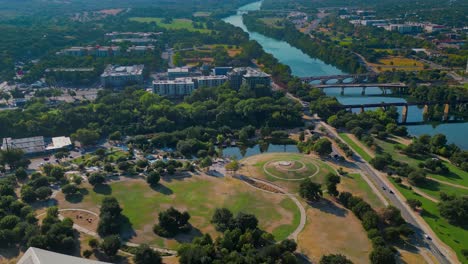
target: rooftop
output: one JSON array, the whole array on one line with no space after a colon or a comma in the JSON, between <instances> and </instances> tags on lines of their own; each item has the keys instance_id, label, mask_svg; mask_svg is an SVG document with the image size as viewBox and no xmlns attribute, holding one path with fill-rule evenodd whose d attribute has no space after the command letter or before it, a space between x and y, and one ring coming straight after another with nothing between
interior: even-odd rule
<instances>
[{"instance_id":1,"label":"rooftop","mask_svg":"<svg viewBox=\"0 0 468 264\"><path fill-rule=\"evenodd\" d=\"M144 65L121 66L115 65L108 65L101 76L101 77L116 76L137 75L141 75L143 71Z\"/></svg>"},{"instance_id":2,"label":"rooftop","mask_svg":"<svg viewBox=\"0 0 468 264\"><path fill-rule=\"evenodd\" d=\"M187 84L194 84L194 81L190 78L177 78L173 80L157 80L153 81L153 84Z\"/></svg>"},{"instance_id":3,"label":"rooftop","mask_svg":"<svg viewBox=\"0 0 468 264\"><path fill-rule=\"evenodd\" d=\"M45 150L45 144L44 137L42 136L38 136L36 137L23 138L17 139L7 138L3 138L2 146L1 149L6 150L4 149L11 148L20 149L24 151L26 153L36 153L41 152Z\"/></svg>"},{"instance_id":4,"label":"rooftop","mask_svg":"<svg viewBox=\"0 0 468 264\"><path fill-rule=\"evenodd\" d=\"M41 249L32 247L30 247L16 264L64 264L62 263L71 264L106 264L107 262L96 261L82 258L75 257Z\"/></svg>"}]
</instances>

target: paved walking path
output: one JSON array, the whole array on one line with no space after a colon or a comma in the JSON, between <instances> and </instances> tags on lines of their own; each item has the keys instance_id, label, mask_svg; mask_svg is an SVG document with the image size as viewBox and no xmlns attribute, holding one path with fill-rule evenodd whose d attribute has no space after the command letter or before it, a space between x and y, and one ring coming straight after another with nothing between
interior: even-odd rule
<instances>
[{"instance_id":1,"label":"paved walking path","mask_svg":"<svg viewBox=\"0 0 468 264\"><path fill-rule=\"evenodd\" d=\"M99 239L100 237L97 233L93 231L83 227L76 224L73 224L73 228L80 232L94 237ZM155 247L150 247L154 250L167 255L176 255L178 251L168 249ZM57 210L60 212L69 211L78 211L88 213L98 217L98 214L94 212L84 209L74 208L71 208L67 209L61 209ZM139 244L128 242L124 242L123 244L127 246L133 247L137 247L141 244ZM46 212L40 214L36 217L39 217L46 214ZM63 216L59 215L59 219L63 221ZM121 251L127 254L131 254L130 253L123 251Z\"/></svg>"},{"instance_id":2,"label":"paved walking path","mask_svg":"<svg viewBox=\"0 0 468 264\"><path fill-rule=\"evenodd\" d=\"M268 181L256 178L244 176L245 175L240 175L240 180L242 180L250 186L254 188L258 188L250 184L246 180L246 179L264 184L280 192L280 194L284 194L285 195L293 201L299 209L300 213L300 222L296 229L287 237L294 240L297 241L298 236L300 232L304 229L306 222L307 217L306 216L306 212L304 207L294 194L292 194L283 189L283 188ZM261 191L269 192L269 191L261 189L263 190Z\"/></svg>"},{"instance_id":3,"label":"paved walking path","mask_svg":"<svg viewBox=\"0 0 468 264\"><path fill-rule=\"evenodd\" d=\"M468 190L468 187L466 186L456 184L444 181L428 176L427 178L434 181L438 182L442 184L448 185L456 188L459 188Z\"/></svg>"}]
</instances>

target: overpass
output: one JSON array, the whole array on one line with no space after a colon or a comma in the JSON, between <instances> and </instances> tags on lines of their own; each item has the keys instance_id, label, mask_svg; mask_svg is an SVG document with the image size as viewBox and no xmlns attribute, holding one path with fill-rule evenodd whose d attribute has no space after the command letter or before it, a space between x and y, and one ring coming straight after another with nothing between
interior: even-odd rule
<instances>
[{"instance_id":1,"label":"overpass","mask_svg":"<svg viewBox=\"0 0 468 264\"><path fill-rule=\"evenodd\" d=\"M468 99L463 99L465 100L460 100L449 102L430 101L424 102L407 102L381 103L359 104L344 105L340 105L334 106L335 110L346 109L361 109L361 112L364 112L365 108L374 108L379 107L385 110L392 106L398 106L403 107L402 116L402 122L403 124L407 122L408 112L408 106L424 106L423 111L423 115L427 114L429 106L434 105L444 105L444 112L442 120L444 121L448 121L448 117L451 106L464 105L468 104Z\"/></svg>"},{"instance_id":2,"label":"overpass","mask_svg":"<svg viewBox=\"0 0 468 264\"><path fill-rule=\"evenodd\" d=\"M361 84L355 83L352 83L348 84L326 84L314 85L313 88L325 89L326 88L341 88L341 93L343 96L345 88L349 89L350 88L359 89L363 89L362 90L361 94L364 95L367 87L376 87L381 88L383 89L383 93L386 94L386 90L384 89L396 89L399 93L403 92L401 91L408 88L407 84L401 83L359 83Z\"/></svg>"},{"instance_id":3,"label":"overpass","mask_svg":"<svg viewBox=\"0 0 468 264\"><path fill-rule=\"evenodd\" d=\"M320 81L320 84L327 84L328 81L334 80L338 81L336 83L340 84L344 82L344 80L349 79L351 79L351 83L369 82L372 81L376 80L377 74L373 73L368 73L366 74L351 74L333 75L319 76L301 77L300 79L304 82L309 83L313 81Z\"/></svg>"}]
</instances>

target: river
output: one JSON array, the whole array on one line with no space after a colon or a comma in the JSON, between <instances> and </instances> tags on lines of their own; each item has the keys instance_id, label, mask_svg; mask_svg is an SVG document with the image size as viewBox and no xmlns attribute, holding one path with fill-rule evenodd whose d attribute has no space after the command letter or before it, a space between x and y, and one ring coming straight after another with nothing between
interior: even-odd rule
<instances>
[{"instance_id":1,"label":"river","mask_svg":"<svg viewBox=\"0 0 468 264\"><path fill-rule=\"evenodd\" d=\"M250 38L257 41L263 48L267 52L271 54L275 57L282 63L289 66L293 74L298 77L343 74L341 70L318 59L312 58L298 49L290 45L284 41L280 41L255 32L249 32L242 20L242 14L249 11L259 10L261 6L261 1L245 5L239 8L237 14L225 18L224 21L233 25L239 27L249 34ZM468 131L468 123L446 123L435 126L429 125L413 125L407 126L408 130L411 135L432 134L442 133L446 135L448 141L455 144L464 149L468 149L468 140L465 138ZM354 90L352 89L345 90L345 95L341 95L339 88L325 89L327 95L334 96L343 104L358 104L388 102L405 102L404 98L396 97L386 97L378 96L381 92L379 88L366 88L366 96L362 96L359 89ZM415 122L422 121L422 109L415 106L410 106L408 113L408 122ZM401 113L401 106L399 109Z\"/></svg>"}]
</instances>

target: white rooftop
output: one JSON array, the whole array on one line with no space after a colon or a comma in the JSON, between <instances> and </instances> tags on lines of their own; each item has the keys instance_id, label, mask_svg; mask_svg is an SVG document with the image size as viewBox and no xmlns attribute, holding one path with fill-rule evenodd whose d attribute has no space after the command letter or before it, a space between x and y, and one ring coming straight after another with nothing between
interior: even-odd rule
<instances>
[{"instance_id":1,"label":"white rooftop","mask_svg":"<svg viewBox=\"0 0 468 264\"><path fill-rule=\"evenodd\" d=\"M41 249L32 247L30 247L16 264L106 264L107 262L96 261L82 258L75 257Z\"/></svg>"}]
</instances>

